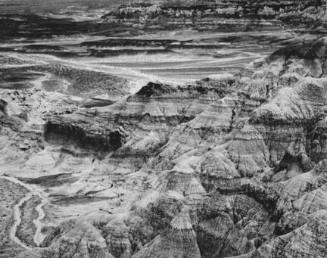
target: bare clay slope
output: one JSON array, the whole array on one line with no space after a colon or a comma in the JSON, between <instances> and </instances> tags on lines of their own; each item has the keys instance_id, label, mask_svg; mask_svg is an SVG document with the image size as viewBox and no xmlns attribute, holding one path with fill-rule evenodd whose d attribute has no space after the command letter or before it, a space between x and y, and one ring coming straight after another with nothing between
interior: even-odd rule
<instances>
[{"instance_id":1,"label":"bare clay slope","mask_svg":"<svg viewBox=\"0 0 327 258\"><path fill-rule=\"evenodd\" d=\"M194 82L173 85L161 82L148 82L136 90L130 88L129 73L123 79L121 70L90 64L83 66L71 59L88 56L89 60L112 55L112 48L106 54L103 48L136 47L161 47L165 45L171 50L213 46L210 41L191 42L184 39L171 41L130 39L124 34L126 38L97 39L78 44L81 50L67 57L71 44L60 46L34 44L8 47L0 57L0 182L0 257L74 258L78 257L103 258L145 258L280 257L326 257L327 197L327 165L326 130L327 82L326 78L327 38L299 43L282 42L285 46L248 70L224 68L228 72ZM120 22L136 26L142 34L144 29L154 30L174 28L218 29L226 18L229 25L222 27L247 29L258 26L273 29L281 24L272 13L261 5L257 13L250 13L254 5L244 11L244 1L230 1L238 7L233 9L202 6L164 6L154 10L152 5L123 6L105 16L102 21ZM7 20L19 26L26 21L10 16ZM39 28L31 16L31 25L37 32L30 38L39 37ZM78 31L87 31L88 27L78 23ZM259 23L252 24L259 12L262 18ZM56 26L55 31L71 32ZM278 1L276 9L282 3L287 6L286 1ZM239 16L246 13L245 21ZM45 30L48 37L53 32ZM13 36L9 25L8 34Z\"/></svg>"},{"instance_id":2,"label":"bare clay slope","mask_svg":"<svg viewBox=\"0 0 327 258\"><path fill-rule=\"evenodd\" d=\"M191 84L176 86L160 83L148 83L137 92L105 106L83 107L82 102L68 100L68 92L58 93L51 103L65 103L60 113L54 105L42 115L43 135L25 131L31 124L31 111L24 117L19 112L31 99L38 104L50 100L53 93L42 90L26 89L14 92L2 91L2 98L7 96L2 105L2 137L7 137L6 147L2 147L2 167L13 175L45 192L47 201L42 207L45 215L42 220L44 237L40 247L34 250L28 239L25 243L33 250L21 252L20 257L193 257L298 257L326 257L326 143L325 134L326 126L327 82L325 78L326 44L323 38L310 44L283 48L268 58L254 72L239 76L227 76L214 79L205 79ZM17 145L13 137L25 137L24 144ZM23 223L18 230L26 228L26 219L22 216Z\"/></svg>"}]
</instances>

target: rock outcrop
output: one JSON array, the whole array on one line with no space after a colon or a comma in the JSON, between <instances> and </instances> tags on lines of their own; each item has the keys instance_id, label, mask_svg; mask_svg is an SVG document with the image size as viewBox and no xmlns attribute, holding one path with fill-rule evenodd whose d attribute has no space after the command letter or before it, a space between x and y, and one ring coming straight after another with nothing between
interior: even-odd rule
<instances>
[{"instance_id":1,"label":"rock outcrop","mask_svg":"<svg viewBox=\"0 0 327 258\"><path fill-rule=\"evenodd\" d=\"M310 53L323 41L319 40L310 47L304 55L293 54L276 58L276 52L260 67L261 71L240 79L206 79L193 84L175 87L158 83L150 83L126 99L105 107L92 108L95 116L91 118L85 110L57 117L57 124L66 124L68 129L75 124L83 125L84 132L92 133L94 126L103 126L124 132L124 139L117 148L109 148L102 161L109 165L106 169L111 176L117 191L118 187L132 187L140 192L130 203L126 200L133 190L119 201L129 208L121 219L116 213L104 227L97 227L104 238L110 254L119 257L228 257L232 256L257 257L272 257L311 254L324 258L324 238L322 230L326 205L324 134L326 95L326 78L315 78L313 73L302 73L302 69L293 69L294 58L305 67L313 64L307 56L316 57ZM99 176L101 169L93 172ZM280 60L288 65L279 65ZM109 192L103 192L103 196L108 196ZM259 97L259 90L265 93ZM321 61L324 55L320 54Z\"/></svg>"},{"instance_id":2,"label":"rock outcrop","mask_svg":"<svg viewBox=\"0 0 327 258\"><path fill-rule=\"evenodd\" d=\"M65 65L52 61L47 64L34 64L18 63L18 68L5 68L11 76L16 74L21 84L29 87L3 88L0 92L0 166L7 174L15 176L19 182L30 186L29 191L1 180L1 187L11 195L2 194L0 205L5 211L2 215L0 239L6 253L20 257L95 257L108 258L179 257L326 257L327 162L326 129L327 121L326 38L321 38L312 42L290 43L253 67L230 76L213 77L178 85L159 82L149 82L135 92L130 92L128 80L96 70L76 68L67 61ZM156 10L152 5L124 6L110 14L115 18L130 23L154 24L165 16L176 25L187 18L198 24L212 23L220 7L232 2L238 13L222 14L222 19L240 17L240 6L248 19L262 11L262 17L276 18L268 8L292 8L290 1L273 2L265 9L266 1L245 7L245 1L222 1L203 5L174 6L159 2ZM138 40L139 46L172 46L180 41L149 40ZM88 47L115 46L120 43L113 39L81 44ZM135 42L126 38L121 45L129 46ZM18 225L10 229L10 222L13 218ZM26 192L31 192L31 199L24 201ZM9 241L4 241L3 232L10 235ZM135 20L149 15L145 22ZM8 58L2 62L14 62ZM9 213L15 207L15 213Z\"/></svg>"},{"instance_id":3,"label":"rock outcrop","mask_svg":"<svg viewBox=\"0 0 327 258\"><path fill-rule=\"evenodd\" d=\"M237 30L264 29L274 29L284 24L295 26L319 27L324 23L324 14L323 1L281 1L277 2L273 1L257 1L229 0L218 1L213 0L203 1L183 1L185 0L175 1L164 0L162 1L134 2L127 5L122 5L103 16L106 21L113 22L121 22L125 24L155 29L190 27L201 29Z\"/></svg>"}]
</instances>

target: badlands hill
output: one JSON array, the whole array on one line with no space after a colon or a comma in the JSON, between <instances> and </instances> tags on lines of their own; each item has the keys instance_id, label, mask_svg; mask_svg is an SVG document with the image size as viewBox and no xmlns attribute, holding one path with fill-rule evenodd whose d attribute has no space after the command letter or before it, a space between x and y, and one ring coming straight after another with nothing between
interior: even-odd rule
<instances>
[{"instance_id":1,"label":"badlands hill","mask_svg":"<svg viewBox=\"0 0 327 258\"><path fill-rule=\"evenodd\" d=\"M248 76L213 78L204 79L193 84L177 86L159 83L148 83L136 93L111 104L99 107L84 108L73 102L67 102L65 95L32 89L2 92L2 160L8 170L23 182L40 186L47 191L38 195L32 192L31 203L22 204L21 209L28 205L35 208L46 197L48 202L42 206L45 212L40 247L34 249L35 243L27 237L37 233L37 228L30 228L30 214L17 229L17 237L32 251L19 252L21 257L254 257L326 257L326 162L326 126L327 82L325 78L326 40L323 38L308 45L306 49L302 46L281 49L268 58ZM45 122L39 133L25 130L31 125L33 117L42 117ZM21 195L30 191L22 186ZM31 104L48 109L34 109ZM61 219L62 214L68 215L69 219ZM2 199L9 200L5 194Z\"/></svg>"},{"instance_id":2,"label":"badlands hill","mask_svg":"<svg viewBox=\"0 0 327 258\"><path fill-rule=\"evenodd\" d=\"M125 5L114 9L89 27L65 19L63 24L70 24L71 31L62 25L53 26L58 19L51 18L50 33L46 24L34 22L45 17L26 15L31 22L21 28L23 21L11 16L3 24L16 24L21 34L12 33L9 26L1 43L0 70L0 257L67 258L207 258L230 257L258 258L269 257L311 257L324 258L327 254L327 38L316 34L299 35L293 31L272 33L286 24L279 10L283 9L286 16L297 10L294 17L301 17L297 26L292 19L288 26L299 28L315 27L302 17L319 2L301 1L300 7L292 1L253 1L250 6L239 0L178 5L180 1ZM202 79L182 81L150 75L149 70L133 70L140 62L138 56L143 63L154 57L161 66L158 70L181 69L186 78L194 70L207 71L202 62L197 68L186 66L203 58L214 72ZM126 68L124 62L106 63L117 57L126 60L138 60ZM185 62L173 67L171 60L177 56ZM223 34L221 30L238 29L238 33ZM323 27L323 21L315 14L313 18ZM258 61L254 52L266 55ZM224 63L213 67L217 59ZM184 37L197 36L196 41ZM241 67L238 57L243 54ZM104 26L106 30L93 33ZM34 33L25 34L31 27Z\"/></svg>"}]
</instances>

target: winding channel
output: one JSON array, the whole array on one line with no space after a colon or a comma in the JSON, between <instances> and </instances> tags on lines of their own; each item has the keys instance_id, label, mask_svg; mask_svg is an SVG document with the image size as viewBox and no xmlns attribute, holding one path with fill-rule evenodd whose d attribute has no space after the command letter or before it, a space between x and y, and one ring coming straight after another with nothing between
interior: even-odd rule
<instances>
[{"instance_id":1,"label":"winding channel","mask_svg":"<svg viewBox=\"0 0 327 258\"><path fill-rule=\"evenodd\" d=\"M36 228L34 239L36 246L40 246L44 238L44 236L41 231L43 225L41 221L45 216L44 209L43 211L43 206L47 203L47 199L45 193L41 190L34 187L30 185L26 184L15 178L7 176L0 176L0 179L4 179L21 186L27 189L28 193L14 206L14 222L11 228L10 232L10 236L11 240L20 246L28 250L32 249L32 246L29 246L17 237L17 230L19 226L22 222L22 217L21 219L22 214L21 209L22 205L29 200L34 196L38 196L41 200L40 204L38 204L35 208L38 214L38 216L33 222Z\"/></svg>"}]
</instances>

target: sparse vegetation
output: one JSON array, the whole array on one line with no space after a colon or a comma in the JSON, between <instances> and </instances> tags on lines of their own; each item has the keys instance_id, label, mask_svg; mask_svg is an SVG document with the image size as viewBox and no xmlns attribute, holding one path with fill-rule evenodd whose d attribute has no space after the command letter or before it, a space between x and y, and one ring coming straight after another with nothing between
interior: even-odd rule
<instances>
[{"instance_id":1,"label":"sparse vegetation","mask_svg":"<svg viewBox=\"0 0 327 258\"><path fill-rule=\"evenodd\" d=\"M126 94L127 88L126 89L127 80L108 74L85 69L85 70L70 67L58 64L42 66L37 67L39 71L45 72L49 72L60 78L67 80L70 84L68 87L68 92L74 94L78 95L89 94L98 94L121 95Z\"/></svg>"}]
</instances>

